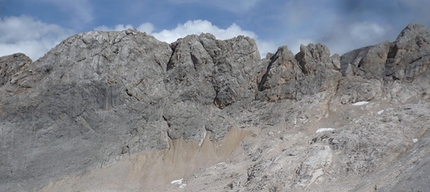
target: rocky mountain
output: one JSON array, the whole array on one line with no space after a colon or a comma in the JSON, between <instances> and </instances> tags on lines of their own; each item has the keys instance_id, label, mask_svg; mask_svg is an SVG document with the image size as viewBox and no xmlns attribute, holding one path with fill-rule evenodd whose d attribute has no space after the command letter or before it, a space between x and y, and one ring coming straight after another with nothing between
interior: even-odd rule
<instances>
[{"instance_id":1,"label":"rocky mountain","mask_svg":"<svg viewBox=\"0 0 430 192\"><path fill-rule=\"evenodd\" d=\"M430 167L430 101L430 30L421 25L411 24L404 29L394 42L385 42L351 51L341 56L337 54L332 55L327 47L321 44L302 45L296 56L285 46L261 59L255 40L242 36L227 40L217 40L212 34L190 35L170 44L156 40L153 36L130 29L118 32L94 31L75 35L65 40L35 62L21 53L0 57L0 191L430 191Z\"/></svg>"}]
</instances>

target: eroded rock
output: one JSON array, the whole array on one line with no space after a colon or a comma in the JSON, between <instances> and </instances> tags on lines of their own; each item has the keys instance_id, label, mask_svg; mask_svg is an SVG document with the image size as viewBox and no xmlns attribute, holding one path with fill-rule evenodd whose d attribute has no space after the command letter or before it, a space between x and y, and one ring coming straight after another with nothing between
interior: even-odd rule
<instances>
[{"instance_id":1,"label":"eroded rock","mask_svg":"<svg viewBox=\"0 0 430 192\"><path fill-rule=\"evenodd\" d=\"M119 32L106 32L96 31L74 35L55 47L43 57L34 62L21 53L0 58L0 147L0 190L38 190L42 185L70 176L83 175L90 169L96 170L143 152L168 150L173 154L157 157L168 163L174 157L194 158L186 151L176 152L174 144L192 145L202 158L205 150L211 150L210 154L231 157L236 148L217 152L222 142L228 147L230 142L238 146L241 141L222 141L231 130L254 131L251 140L243 143L237 161L243 169L231 169L229 177L217 177L217 172L234 166L235 161L228 162L211 172L223 188L193 188L193 179L187 180L186 189L209 190L243 189L249 191L276 190L314 190L328 183L333 184L332 189L342 190L369 189L366 181L356 179L368 176L378 177L378 169L390 167L403 153L416 154L408 151L416 137L419 142L427 142L422 136L427 130L425 125L429 119L426 106L430 88L428 66L429 30L419 25L409 25L393 43L386 42L352 51L339 57L322 44L301 45L299 54L294 55L285 45L261 60L255 41L242 36L226 40L218 40L212 34L189 35L169 45L149 35L131 29ZM387 185L393 178L386 176L385 185L377 185L388 189L411 184L395 180L397 184ZM342 183L343 179L358 182L337 189L336 183ZM321 133L314 132L321 126L335 129ZM365 106L349 105L360 101L367 101ZM133 171L143 169L135 161ZM404 169L405 173L400 178L406 178L411 173ZM427 151L415 148L421 156ZM420 176L427 176L427 172L419 172ZM419 181L420 189L426 184ZM400 105L388 109L388 105Z\"/></svg>"}]
</instances>

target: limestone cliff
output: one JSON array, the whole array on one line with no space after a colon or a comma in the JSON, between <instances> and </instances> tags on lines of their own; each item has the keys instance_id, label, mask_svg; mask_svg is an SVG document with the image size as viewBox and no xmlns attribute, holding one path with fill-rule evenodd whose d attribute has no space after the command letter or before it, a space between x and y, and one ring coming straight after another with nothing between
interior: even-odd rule
<instances>
[{"instance_id":1,"label":"limestone cliff","mask_svg":"<svg viewBox=\"0 0 430 192\"><path fill-rule=\"evenodd\" d=\"M394 42L385 42L351 51L341 56L331 54L328 48L321 44L302 45L296 56L285 46L261 59L255 40L241 36L227 40L217 40L212 34L190 35L170 44L159 41L150 35L130 29L118 32L89 32L75 35L66 39L34 63L24 53L0 57L0 191L67 190L116 190L120 191L163 190L179 190L160 181L156 186L152 179L167 180L180 175L188 178L188 187L180 190L200 191L205 190L263 191L308 190L314 191L377 190L389 191L395 189L429 190L428 154L430 109L429 97L430 83L430 31L423 26L412 24L405 28ZM109 170L120 183L115 184L95 175L101 170ZM132 168L121 169L125 162L132 162ZM85 178L100 185L82 184ZM214 179L227 174L228 178ZM207 181L207 186L196 184ZM156 168L165 170L158 174ZM226 164L215 164L226 160Z\"/></svg>"}]
</instances>

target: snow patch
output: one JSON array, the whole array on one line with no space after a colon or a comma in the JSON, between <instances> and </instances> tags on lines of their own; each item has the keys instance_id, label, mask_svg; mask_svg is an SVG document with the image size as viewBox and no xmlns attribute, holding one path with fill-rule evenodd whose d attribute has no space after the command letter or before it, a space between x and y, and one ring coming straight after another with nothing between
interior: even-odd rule
<instances>
[{"instance_id":1,"label":"snow patch","mask_svg":"<svg viewBox=\"0 0 430 192\"><path fill-rule=\"evenodd\" d=\"M381 110L376 113L381 114L384 112L384 111L385 110Z\"/></svg>"},{"instance_id":2,"label":"snow patch","mask_svg":"<svg viewBox=\"0 0 430 192\"><path fill-rule=\"evenodd\" d=\"M172 184L176 184L181 185L183 181L183 178L176 180L174 180L170 183Z\"/></svg>"},{"instance_id":3,"label":"snow patch","mask_svg":"<svg viewBox=\"0 0 430 192\"><path fill-rule=\"evenodd\" d=\"M225 162L221 162L216 165L223 165L227 163Z\"/></svg>"},{"instance_id":4,"label":"snow patch","mask_svg":"<svg viewBox=\"0 0 430 192\"><path fill-rule=\"evenodd\" d=\"M413 141L415 143L419 140L416 138L414 138Z\"/></svg>"},{"instance_id":5,"label":"snow patch","mask_svg":"<svg viewBox=\"0 0 430 192\"><path fill-rule=\"evenodd\" d=\"M185 188L186 186L186 184L183 184L178 187L180 188Z\"/></svg>"},{"instance_id":6,"label":"snow patch","mask_svg":"<svg viewBox=\"0 0 430 192\"><path fill-rule=\"evenodd\" d=\"M359 102L354 103L351 105L358 106L364 105L370 103L366 101L361 101Z\"/></svg>"},{"instance_id":7,"label":"snow patch","mask_svg":"<svg viewBox=\"0 0 430 192\"><path fill-rule=\"evenodd\" d=\"M318 133L328 131L333 131L336 129L332 128L320 128L315 132Z\"/></svg>"}]
</instances>

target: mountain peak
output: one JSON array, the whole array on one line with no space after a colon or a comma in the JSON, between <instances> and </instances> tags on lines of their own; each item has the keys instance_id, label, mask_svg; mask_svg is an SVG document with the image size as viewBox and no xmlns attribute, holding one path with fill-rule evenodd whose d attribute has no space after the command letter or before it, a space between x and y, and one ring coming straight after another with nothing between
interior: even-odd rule
<instances>
[{"instance_id":1,"label":"mountain peak","mask_svg":"<svg viewBox=\"0 0 430 192\"><path fill-rule=\"evenodd\" d=\"M133 191L149 190L162 191L176 190L175 185L180 179L182 188L192 191L235 189L248 191L275 190L300 191L317 191L324 187L328 190L368 190L376 187L383 190L398 189L422 189L429 185L426 181L401 181L396 177L403 178L416 175L426 179L429 174L425 171L417 173L412 165L425 166L430 160L427 156L428 148L415 146L428 146L429 135L426 124L430 118L429 94L430 86L430 39L429 30L421 25L411 24L406 27L394 42L384 42L352 51L343 55L331 54L327 46L320 44L301 45L300 52L295 55L285 46L279 47L276 53L261 59L255 40L242 36L220 41L210 34L190 35L169 44L158 40L152 36L132 29L112 32L95 31L72 35L35 62L23 54L0 57L0 147L0 179L0 191L25 191L102 190ZM371 183L361 178L373 178Z\"/></svg>"}]
</instances>

